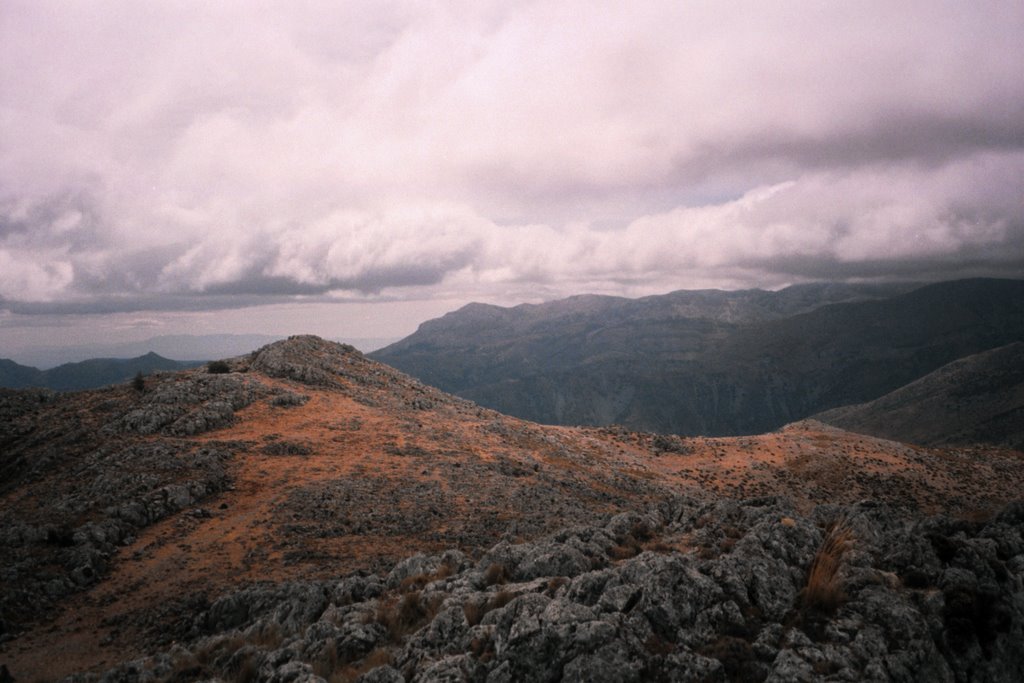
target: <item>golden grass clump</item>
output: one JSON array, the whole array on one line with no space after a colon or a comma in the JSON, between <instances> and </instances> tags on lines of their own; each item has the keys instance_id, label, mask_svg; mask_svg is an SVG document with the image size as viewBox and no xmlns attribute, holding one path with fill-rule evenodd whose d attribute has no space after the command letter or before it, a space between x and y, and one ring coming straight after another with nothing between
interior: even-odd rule
<instances>
[{"instance_id":1,"label":"golden grass clump","mask_svg":"<svg viewBox=\"0 0 1024 683\"><path fill-rule=\"evenodd\" d=\"M848 520L840 519L831 526L826 535L812 562L808 575L807 583L801 594L801 604L806 609L815 609L825 613L833 613L846 601L846 596L839 573L844 555L853 545L855 537Z\"/></svg>"},{"instance_id":2,"label":"golden grass clump","mask_svg":"<svg viewBox=\"0 0 1024 683\"><path fill-rule=\"evenodd\" d=\"M489 586L497 584L503 584L507 582L508 578L508 574L504 565L499 563L492 563L485 572L484 577L485 585Z\"/></svg>"}]
</instances>

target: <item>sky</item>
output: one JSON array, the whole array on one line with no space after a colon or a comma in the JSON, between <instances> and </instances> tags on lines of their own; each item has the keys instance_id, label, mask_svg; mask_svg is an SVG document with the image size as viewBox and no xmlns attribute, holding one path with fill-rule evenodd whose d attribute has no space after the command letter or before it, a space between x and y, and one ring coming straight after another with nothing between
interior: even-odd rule
<instances>
[{"instance_id":1,"label":"sky","mask_svg":"<svg viewBox=\"0 0 1024 683\"><path fill-rule=\"evenodd\" d=\"M811 2L496 2L280 1L0 0L0 358L38 344L71 344L181 333L315 333L330 337L402 337L422 322L474 300L509 305L587 293L638 296L692 288L771 288L815 280L935 280L977 276L1024 277L1024 4L1017 0Z\"/></svg>"}]
</instances>

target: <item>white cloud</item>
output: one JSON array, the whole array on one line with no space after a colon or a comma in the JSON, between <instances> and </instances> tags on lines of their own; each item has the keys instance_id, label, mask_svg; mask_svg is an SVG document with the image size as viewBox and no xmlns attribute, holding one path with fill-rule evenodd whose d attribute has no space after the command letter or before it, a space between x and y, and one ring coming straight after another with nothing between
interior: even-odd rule
<instances>
[{"instance_id":1,"label":"white cloud","mask_svg":"<svg viewBox=\"0 0 1024 683\"><path fill-rule=\"evenodd\" d=\"M73 278L73 265L57 253L43 253L44 258L37 261L38 254L27 255L23 252L8 250L0 248L0 299L51 301L63 294Z\"/></svg>"},{"instance_id":2,"label":"white cloud","mask_svg":"<svg viewBox=\"0 0 1024 683\"><path fill-rule=\"evenodd\" d=\"M21 301L230 292L305 295L330 290L424 297L520 292L634 291L712 282L758 285L816 276L806 264L891 264L890 275L966 254L999 270L1022 256L1021 159L1024 147L1023 8L1016 2L730 3L411 3L113 2L90 6L42 1L5 3L0 24L0 249L11 266L0 278L0 297Z\"/></svg>"}]
</instances>

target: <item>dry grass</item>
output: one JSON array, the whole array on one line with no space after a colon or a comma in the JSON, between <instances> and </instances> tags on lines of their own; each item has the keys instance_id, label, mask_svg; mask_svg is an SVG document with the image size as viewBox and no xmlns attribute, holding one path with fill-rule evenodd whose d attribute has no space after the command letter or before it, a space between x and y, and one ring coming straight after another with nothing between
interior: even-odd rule
<instances>
[{"instance_id":1,"label":"dry grass","mask_svg":"<svg viewBox=\"0 0 1024 683\"><path fill-rule=\"evenodd\" d=\"M503 590L494 595L488 603L490 609L497 609L503 607L513 600L515 596L512 592Z\"/></svg>"},{"instance_id":2,"label":"dry grass","mask_svg":"<svg viewBox=\"0 0 1024 683\"><path fill-rule=\"evenodd\" d=\"M479 624L483 617L490 611L503 607L513 600L516 596L511 591L502 590L495 594L484 602L475 602L469 601L463 604L463 611L468 624L472 626Z\"/></svg>"},{"instance_id":3,"label":"dry grass","mask_svg":"<svg viewBox=\"0 0 1024 683\"><path fill-rule=\"evenodd\" d=\"M484 581L487 586L506 583L508 579L507 571L504 565L497 563L492 563L487 569L484 574Z\"/></svg>"},{"instance_id":4,"label":"dry grass","mask_svg":"<svg viewBox=\"0 0 1024 683\"><path fill-rule=\"evenodd\" d=\"M322 654L313 664L313 670L315 674L323 678L327 678L333 674L338 670L339 662L339 658L337 650L333 643L327 646Z\"/></svg>"},{"instance_id":5,"label":"dry grass","mask_svg":"<svg viewBox=\"0 0 1024 683\"><path fill-rule=\"evenodd\" d=\"M622 560L634 557L640 553L641 549L639 545L636 541L614 545L608 549L607 555L613 560Z\"/></svg>"},{"instance_id":6,"label":"dry grass","mask_svg":"<svg viewBox=\"0 0 1024 683\"><path fill-rule=\"evenodd\" d=\"M847 599L839 573L844 555L853 545L855 537L848 520L840 519L834 523L828 531L812 562L808 575L807 583L801 594L801 606L805 609L811 609L830 614L835 612Z\"/></svg>"},{"instance_id":7,"label":"dry grass","mask_svg":"<svg viewBox=\"0 0 1024 683\"><path fill-rule=\"evenodd\" d=\"M237 632L213 639L195 651L192 662L182 661L181 665L193 664L196 672L223 669L237 652L247 646L266 651L275 650L283 641L282 633L278 624L264 624L259 630L252 633L244 634ZM256 653L252 652L239 662L234 670L222 670L221 672L232 680L246 683L257 678Z\"/></svg>"},{"instance_id":8,"label":"dry grass","mask_svg":"<svg viewBox=\"0 0 1024 683\"><path fill-rule=\"evenodd\" d=\"M479 636L472 639L469 645L469 652L481 662L488 662L494 657L494 642L488 637L483 637Z\"/></svg>"},{"instance_id":9,"label":"dry grass","mask_svg":"<svg viewBox=\"0 0 1024 683\"><path fill-rule=\"evenodd\" d=\"M400 593L407 593L413 591L420 591L433 580L430 574L418 574L407 577L401 581L398 589Z\"/></svg>"},{"instance_id":10,"label":"dry grass","mask_svg":"<svg viewBox=\"0 0 1024 683\"><path fill-rule=\"evenodd\" d=\"M392 664L393 656L387 648L377 648L372 651L362 660L356 664L349 665L340 669L336 669L329 675L324 677L331 683L351 683L356 680L363 674L377 667Z\"/></svg>"},{"instance_id":11,"label":"dry grass","mask_svg":"<svg viewBox=\"0 0 1024 683\"><path fill-rule=\"evenodd\" d=\"M381 603L375 616L377 622L383 625L387 630L392 642L400 642L403 637L415 631L435 616L441 600L427 601L423 599L419 591L413 591L403 595L400 599L392 599Z\"/></svg>"},{"instance_id":12,"label":"dry grass","mask_svg":"<svg viewBox=\"0 0 1024 683\"><path fill-rule=\"evenodd\" d=\"M991 521L996 515L998 511L997 505L983 505L963 510L958 516L967 521L976 524L985 524Z\"/></svg>"},{"instance_id":13,"label":"dry grass","mask_svg":"<svg viewBox=\"0 0 1024 683\"><path fill-rule=\"evenodd\" d=\"M464 615L469 626L474 626L480 623L481 620L487 611L487 607L486 603L480 603L467 601L463 606Z\"/></svg>"},{"instance_id":14,"label":"dry grass","mask_svg":"<svg viewBox=\"0 0 1024 683\"><path fill-rule=\"evenodd\" d=\"M655 536L655 531L643 522L635 522L627 533L616 538L616 544L609 548L607 552L608 557L613 560L622 560L631 558L643 552L645 543L650 542Z\"/></svg>"},{"instance_id":15,"label":"dry grass","mask_svg":"<svg viewBox=\"0 0 1024 683\"><path fill-rule=\"evenodd\" d=\"M403 579L399 586L399 592L404 593L421 590L429 584L442 579L450 577L455 573L455 567L446 562L441 564L436 571L429 573L423 573L407 577Z\"/></svg>"}]
</instances>

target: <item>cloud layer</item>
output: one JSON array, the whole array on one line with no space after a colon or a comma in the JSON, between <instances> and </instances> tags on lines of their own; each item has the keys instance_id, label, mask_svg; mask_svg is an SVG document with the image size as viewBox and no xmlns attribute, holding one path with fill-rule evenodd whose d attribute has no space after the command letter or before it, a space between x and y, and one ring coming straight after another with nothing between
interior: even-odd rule
<instances>
[{"instance_id":1,"label":"cloud layer","mask_svg":"<svg viewBox=\"0 0 1024 683\"><path fill-rule=\"evenodd\" d=\"M434 4L392 2L109 2L90 4L11 0L0 7L0 307L19 312L212 308L301 299L441 298L533 298L591 291L638 294L692 286L774 286L805 279L1024 275L1024 7L1018 2L711 3L461 2Z\"/></svg>"}]
</instances>

